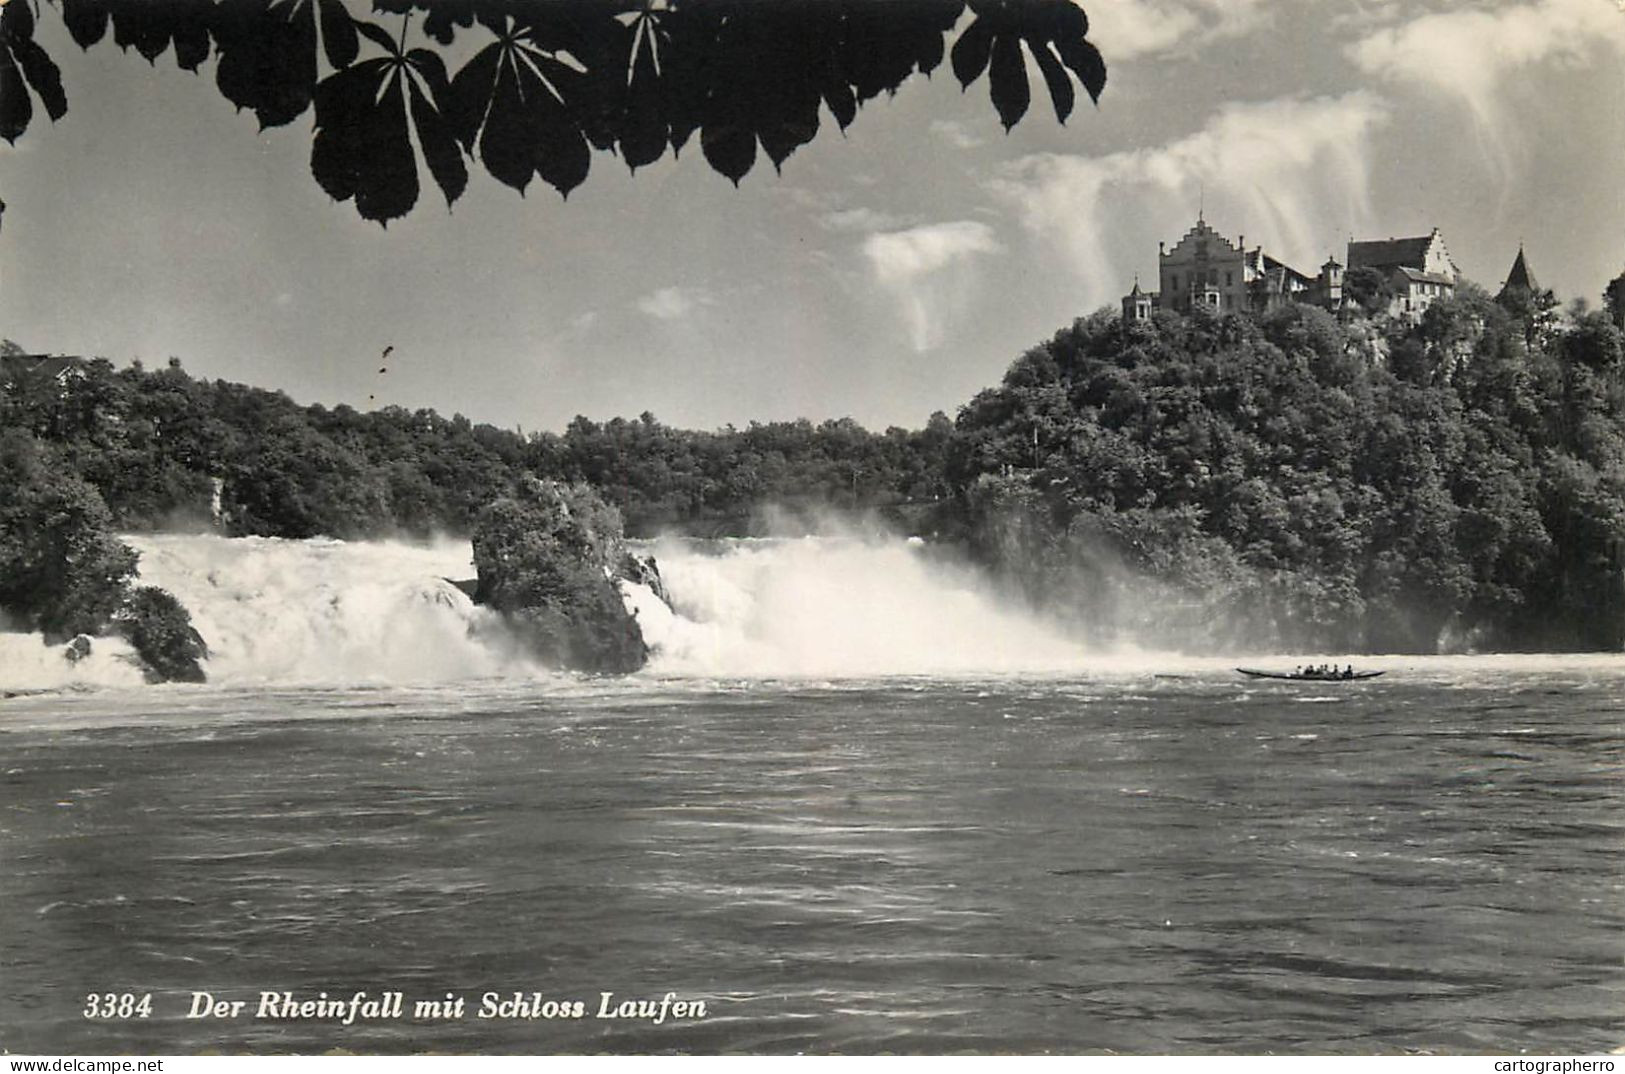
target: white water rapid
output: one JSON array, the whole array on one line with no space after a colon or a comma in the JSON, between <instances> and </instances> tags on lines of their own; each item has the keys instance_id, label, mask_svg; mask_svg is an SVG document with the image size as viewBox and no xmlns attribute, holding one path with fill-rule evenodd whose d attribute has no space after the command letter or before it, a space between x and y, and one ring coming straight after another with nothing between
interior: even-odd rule
<instances>
[{"instance_id":1,"label":"white water rapid","mask_svg":"<svg viewBox=\"0 0 1625 1074\"><path fill-rule=\"evenodd\" d=\"M1027 617L1001 606L976 572L941 562L922 544L901 539L810 538L707 542L663 541L643 549L655 555L676 611L639 586L625 587L653 653L645 677L850 677L1060 671L1077 667L1084 651ZM212 652L205 668L212 684L411 684L546 675L517 654L496 616L475 606L450 580L474 576L467 541L431 545L148 534L125 538L140 554L140 582L168 588L184 603ZM134 685L141 681L126 644L116 638L95 639L92 655L74 666L36 635L0 634L0 688L45 689L76 685Z\"/></svg>"},{"instance_id":2,"label":"white water rapid","mask_svg":"<svg viewBox=\"0 0 1625 1074\"><path fill-rule=\"evenodd\" d=\"M976 571L943 562L917 540L808 537L800 539L735 540L704 545L667 540L652 547L675 608L634 595L645 637L655 651L650 670L657 674L744 677L806 676L951 675L1024 671L1058 671L1077 667L1085 652L1030 617L1002 605Z\"/></svg>"}]
</instances>

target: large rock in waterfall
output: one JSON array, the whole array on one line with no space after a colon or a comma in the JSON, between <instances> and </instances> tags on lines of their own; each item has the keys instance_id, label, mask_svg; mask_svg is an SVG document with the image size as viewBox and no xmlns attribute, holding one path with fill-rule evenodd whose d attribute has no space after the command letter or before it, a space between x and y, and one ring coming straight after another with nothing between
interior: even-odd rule
<instances>
[{"instance_id":1,"label":"large rock in waterfall","mask_svg":"<svg viewBox=\"0 0 1625 1074\"><path fill-rule=\"evenodd\" d=\"M534 480L519 497L501 499L486 507L477 518L472 542L477 576L475 601L502 613L509 625L538 659L555 668L625 674L643 666L649 653L636 619L626 608L616 582L627 559L620 514L587 486Z\"/></svg>"},{"instance_id":2,"label":"large rock in waterfall","mask_svg":"<svg viewBox=\"0 0 1625 1074\"><path fill-rule=\"evenodd\" d=\"M179 600L166 590L145 585L135 589L114 618L115 629L126 637L141 659L146 677L151 683L172 681L199 683L207 680L200 663L209 656L208 646L192 624L189 613Z\"/></svg>"}]
</instances>

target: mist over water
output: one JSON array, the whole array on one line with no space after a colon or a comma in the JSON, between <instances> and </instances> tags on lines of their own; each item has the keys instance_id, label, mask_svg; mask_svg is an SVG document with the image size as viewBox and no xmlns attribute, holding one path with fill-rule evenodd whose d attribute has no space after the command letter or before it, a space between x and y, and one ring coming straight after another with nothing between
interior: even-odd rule
<instances>
[{"instance_id":1,"label":"mist over water","mask_svg":"<svg viewBox=\"0 0 1625 1074\"><path fill-rule=\"evenodd\" d=\"M917 540L810 537L702 543L667 540L652 548L676 608L670 609L641 594L635 598L645 636L655 651L651 672L673 675L868 677L888 675L937 675L1076 670L1086 663L1088 652L1036 618L999 600L985 578L968 567L945 562Z\"/></svg>"},{"instance_id":2,"label":"mist over water","mask_svg":"<svg viewBox=\"0 0 1625 1074\"><path fill-rule=\"evenodd\" d=\"M49 690L70 686L93 687L115 687L140 686L144 677L134 662L134 653L127 643L118 638L96 639L92 654L75 664L68 664L61 645L47 645L39 634L19 633L0 633L0 690Z\"/></svg>"}]
</instances>

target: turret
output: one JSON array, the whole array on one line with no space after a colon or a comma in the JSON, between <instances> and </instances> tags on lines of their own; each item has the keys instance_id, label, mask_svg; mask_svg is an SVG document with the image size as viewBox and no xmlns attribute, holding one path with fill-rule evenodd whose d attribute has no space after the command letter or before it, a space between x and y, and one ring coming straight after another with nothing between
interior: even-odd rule
<instances>
[{"instance_id":1,"label":"turret","mask_svg":"<svg viewBox=\"0 0 1625 1074\"><path fill-rule=\"evenodd\" d=\"M1152 297L1143 291L1136 276L1133 288L1129 294L1122 299L1123 320L1127 323L1147 321L1151 319L1153 303Z\"/></svg>"},{"instance_id":2,"label":"turret","mask_svg":"<svg viewBox=\"0 0 1625 1074\"><path fill-rule=\"evenodd\" d=\"M1539 285L1528 266L1521 243L1518 252L1502 288L1496 297L1496 301L1504 305L1526 303L1534 297L1539 295L1541 290Z\"/></svg>"},{"instance_id":3,"label":"turret","mask_svg":"<svg viewBox=\"0 0 1625 1074\"><path fill-rule=\"evenodd\" d=\"M1337 261L1335 257L1331 257L1321 266L1316 288L1328 308L1337 309L1342 305L1342 292L1344 280L1344 266Z\"/></svg>"}]
</instances>

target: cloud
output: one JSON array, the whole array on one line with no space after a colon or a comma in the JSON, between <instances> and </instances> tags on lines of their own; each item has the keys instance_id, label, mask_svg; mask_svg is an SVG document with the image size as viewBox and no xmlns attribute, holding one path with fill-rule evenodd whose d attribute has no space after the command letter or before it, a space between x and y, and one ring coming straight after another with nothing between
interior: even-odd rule
<instances>
[{"instance_id":1,"label":"cloud","mask_svg":"<svg viewBox=\"0 0 1625 1074\"><path fill-rule=\"evenodd\" d=\"M701 289L672 286L660 289L637 300L636 305L641 312L657 320L674 321L686 317L700 307L715 304L711 294Z\"/></svg>"},{"instance_id":2,"label":"cloud","mask_svg":"<svg viewBox=\"0 0 1625 1074\"><path fill-rule=\"evenodd\" d=\"M977 285L976 257L1003 251L991 227L982 222L963 220L925 225L905 230L869 235L862 247L875 280L897 301L915 351L926 351L939 343L955 315L965 308Z\"/></svg>"},{"instance_id":3,"label":"cloud","mask_svg":"<svg viewBox=\"0 0 1625 1074\"><path fill-rule=\"evenodd\" d=\"M1625 56L1625 7L1616 0L1540 0L1496 10L1455 10L1424 15L1372 32L1347 48L1349 57L1363 73L1437 93L1466 107L1474 119L1482 143L1504 166L1509 126L1505 118L1509 76L1548 61L1580 66L1592 62L1600 50L1611 49Z\"/></svg>"},{"instance_id":4,"label":"cloud","mask_svg":"<svg viewBox=\"0 0 1625 1074\"><path fill-rule=\"evenodd\" d=\"M1089 37L1114 63L1145 54L1158 54L1171 49L1198 29L1201 23L1193 11L1179 5L1135 2L1111 3L1093 4L1094 10L1089 12Z\"/></svg>"},{"instance_id":5,"label":"cloud","mask_svg":"<svg viewBox=\"0 0 1625 1074\"><path fill-rule=\"evenodd\" d=\"M929 127L930 132L957 149L963 150L975 148L984 144L982 139L974 135L960 122L951 120L933 120Z\"/></svg>"},{"instance_id":6,"label":"cloud","mask_svg":"<svg viewBox=\"0 0 1625 1074\"><path fill-rule=\"evenodd\" d=\"M579 313L569 317L550 335L549 340L555 346L563 345L570 346L578 345L591 336L602 320L600 312L593 309L586 309Z\"/></svg>"},{"instance_id":7,"label":"cloud","mask_svg":"<svg viewBox=\"0 0 1625 1074\"><path fill-rule=\"evenodd\" d=\"M1090 23L1089 37L1112 63L1144 55L1163 54L1217 39L1237 36L1255 29L1268 16L1264 0L1099 0L1085 5Z\"/></svg>"},{"instance_id":8,"label":"cloud","mask_svg":"<svg viewBox=\"0 0 1625 1074\"><path fill-rule=\"evenodd\" d=\"M819 225L828 231L869 233L892 230L905 226L907 222L904 218L895 215L866 208L856 208L829 212L818 218Z\"/></svg>"},{"instance_id":9,"label":"cloud","mask_svg":"<svg viewBox=\"0 0 1625 1074\"><path fill-rule=\"evenodd\" d=\"M1262 244L1274 255L1302 267L1316 265L1342 238L1370 223L1368 186L1370 137L1389 119L1386 105L1371 92L1357 91L1341 97L1227 104L1200 131L1158 146L1095 157L1041 154L1011 162L990 185L996 195L1015 210L1024 227L1041 241L1055 244L1081 279L1088 302L1102 303L1125 292L1135 271L1156 268L1150 255L1158 240L1175 241L1205 202L1209 222L1229 234L1245 232L1249 246Z\"/></svg>"},{"instance_id":10,"label":"cloud","mask_svg":"<svg viewBox=\"0 0 1625 1074\"><path fill-rule=\"evenodd\" d=\"M953 221L871 236L864 244L864 250L879 280L884 283L907 281L935 271L972 254L997 252L1001 249L989 225L976 221Z\"/></svg>"}]
</instances>

